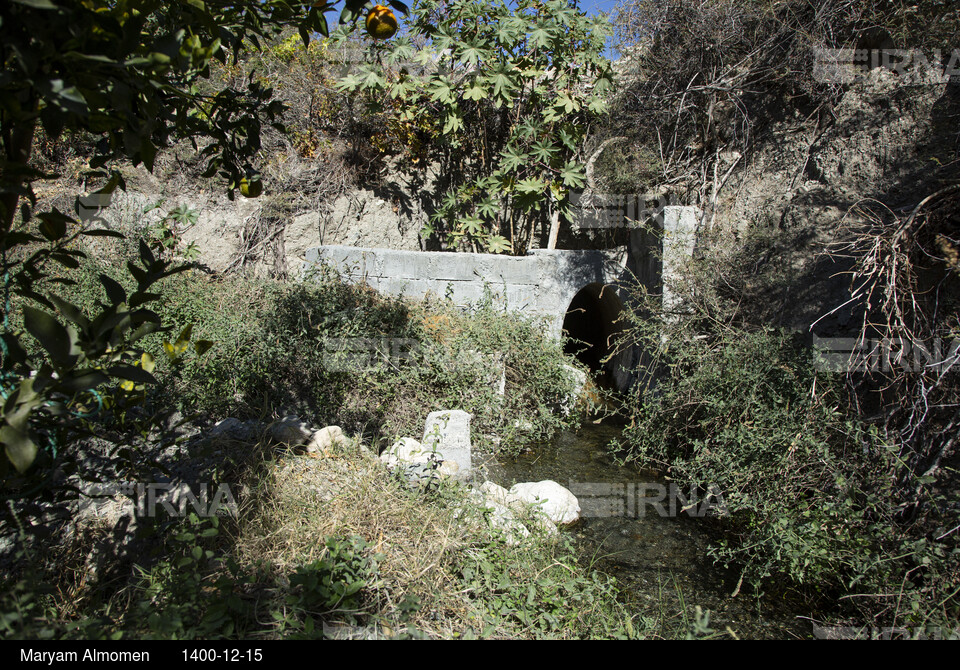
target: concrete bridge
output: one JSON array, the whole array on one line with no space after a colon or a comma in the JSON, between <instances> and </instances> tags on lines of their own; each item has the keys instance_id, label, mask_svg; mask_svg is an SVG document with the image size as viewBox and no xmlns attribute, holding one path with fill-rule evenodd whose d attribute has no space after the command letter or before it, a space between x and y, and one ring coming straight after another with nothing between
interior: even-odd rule
<instances>
[{"instance_id":1,"label":"concrete bridge","mask_svg":"<svg viewBox=\"0 0 960 670\"><path fill-rule=\"evenodd\" d=\"M640 353L635 350L621 351L605 364L601 362L610 354L613 337L623 328L618 318L638 284L662 298L667 309L675 299L671 284L677 276L677 266L693 253L698 212L693 207L666 206L651 229L633 229L628 246L609 250L535 250L523 257L488 254L407 251L339 246L322 246L307 251L307 267L323 263L337 270L347 281L362 282L383 293L418 299L431 295L452 300L455 304L466 307L487 299L500 308L529 316L542 322L545 334L554 338L566 335L584 344L567 348L591 368L604 374L608 384L623 391L630 386Z\"/></svg>"}]
</instances>

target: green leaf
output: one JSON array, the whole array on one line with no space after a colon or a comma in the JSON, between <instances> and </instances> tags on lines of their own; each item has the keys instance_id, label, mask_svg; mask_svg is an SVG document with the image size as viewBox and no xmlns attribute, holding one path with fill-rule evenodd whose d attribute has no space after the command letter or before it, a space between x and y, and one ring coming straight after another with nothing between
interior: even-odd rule
<instances>
[{"instance_id":1,"label":"green leaf","mask_svg":"<svg viewBox=\"0 0 960 670\"><path fill-rule=\"evenodd\" d=\"M460 59L471 65L475 65L479 62L483 52L479 49L471 45L468 45L460 52Z\"/></svg>"},{"instance_id":2,"label":"green leaf","mask_svg":"<svg viewBox=\"0 0 960 670\"><path fill-rule=\"evenodd\" d=\"M565 128L561 128L557 133L557 135L564 147L570 151L575 151L577 143L573 135Z\"/></svg>"},{"instance_id":3,"label":"green leaf","mask_svg":"<svg viewBox=\"0 0 960 670\"><path fill-rule=\"evenodd\" d=\"M162 347L170 362L172 363L176 362L183 353L187 350L188 344L187 342L176 342L178 343L163 342Z\"/></svg>"},{"instance_id":4,"label":"green leaf","mask_svg":"<svg viewBox=\"0 0 960 670\"><path fill-rule=\"evenodd\" d=\"M52 294L48 297L55 305L62 315L82 329L89 327L90 323L89 319L84 315L81 309L72 303L63 299L58 296Z\"/></svg>"},{"instance_id":5,"label":"green leaf","mask_svg":"<svg viewBox=\"0 0 960 670\"><path fill-rule=\"evenodd\" d=\"M42 80L37 83L37 87L49 103L55 106L62 112L68 113L83 117L89 113L89 108L87 102L76 86L65 86L65 82L60 78Z\"/></svg>"},{"instance_id":6,"label":"green leaf","mask_svg":"<svg viewBox=\"0 0 960 670\"><path fill-rule=\"evenodd\" d=\"M355 3L347 2L339 18L339 24L345 24L352 23L359 17L364 4L365 3Z\"/></svg>"},{"instance_id":7,"label":"green leaf","mask_svg":"<svg viewBox=\"0 0 960 670\"><path fill-rule=\"evenodd\" d=\"M607 103L604 99L597 97L593 97L590 101L588 105L588 110L596 114L602 114L606 112L607 108Z\"/></svg>"},{"instance_id":8,"label":"green leaf","mask_svg":"<svg viewBox=\"0 0 960 670\"><path fill-rule=\"evenodd\" d=\"M528 194L537 193L542 193L546 187L546 183L537 178L526 178L517 183L516 188L520 193Z\"/></svg>"},{"instance_id":9,"label":"green leaf","mask_svg":"<svg viewBox=\"0 0 960 670\"><path fill-rule=\"evenodd\" d=\"M561 175L564 185L569 188L579 188L583 186L585 181L584 169L582 165L572 162L568 162L561 171Z\"/></svg>"},{"instance_id":10,"label":"green leaf","mask_svg":"<svg viewBox=\"0 0 960 670\"><path fill-rule=\"evenodd\" d=\"M24 472L34 463L38 451L38 447L26 432L15 429L7 424L0 428L0 441L5 445L5 453L18 472Z\"/></svg>"},{"instance_id":11,"label":"green leaf","mask_svg":"<svg viewBox=\"0 0 960 670\"><path fill-rule=\"evenodd\" d=\"M106 372L111 376L143 384L155 384L156 380L151 374L139 367L130 365L116 365L107 368Z\"/></svg>"},{"instance_id":12,"label":"green leaf","mask_svg":"<svg viewBox=\"0 0 960 670\"><path fill-rule=\"evenodd\" d=\"M399 98L405 100L410 91L414 88L409 80L401 79L392 87L389 96L394 99Z\"/></svg>"},{"instance_id":13,"label":"green leaf","mask_svg":"<svg viewBox=\"0 0 960 670\"><path fill-rule=\"evenodd\" d=\"M16 390L7 398L3 408L4 425L0 429L0 440L5 446L5 452L9 460L19 472L24 472L31 466L35 459L38 450L37 446L29 434L29 420L33 409L40 405L44 399L34 389L36 379L23 379Z\"/></svg>"},{"instance_id":14,"label":"green leaf","mask_svg":"<svg viewBox=\"0 0 960 670\"><path fill-rule=\"evenodd\" d=\"M538 27L528 34L528 41L530 45L536 48L547 46L551 40L553 35L553 32L542 27Z\"/></svg>"},{"instance_id":15,"label":"green leaf","mask_svg":"<svg viewBox=\"0 0 960 670\"><path fill-rule=\"evenodd\" d=\"M511 78L506 73L499 73L494 75L491 79L493 86L493 95L502 102L509 102L513 99L509 92L514 89L515 85Z\"/></svg>"},{"instance_id":16,"label":"green leaf","mask_svg":"<svg viewBox=\"0 0 960 670\"><path fill-rule=\"evenodd\" d=\"M489 253L508 253L512 251L512 246L509 240L499 235L491 235L487 241L487 249Z\"/></svg>"},{"instance_id":17,"label":"green leaf","mask_svg":"<svg viewBox=\"0 0 960 670\"><path fill-rule=\"evenodd\" d=\"M12 2L28 6L33 8L46 10L49 9L57 9L57 6L50 0L11 0Z\"/></svg>"},{"instance_id":18,"label":"green leaf","mask_svg":"<svg viewBox=\"0 0 960 670\"><path fill-rule=\"evenodd\" d=\"M73 352L73 339L69 331L52 316L43 311L28 305L23 305L24 325L30 334L34 336L58 366L68 367L74 363L77 357Z\"/></svg>"},{"instance_id":19,"label":"green leaf","mask_svg":"<svg viewBox=\"0 0 960 670\"><path fill-rule=\"evenodd\" d=\"M390 56L390 63L394 65L404 63L414 58L415 51L408 38L402 38L394 43L393 50Z\"/></svg>"},{"instance_id":20,"label":"green leaf","mask_svg":"<svg viewBox=\"0 0 960 670\"><path fill-rule=\"evenodd\" d=\"M580 107L580 102L573 100L567 92L561 92L558 96L555 104L568 114L572 112L579 111Z\"/></svg>"},{"instance_id":21,"label":"green leaf","mask_svg":"<svg viewBox=\"0 0 960 670\"><path fill-rule=\"evenodd\" d=\"M82 370L73 372L62 381L61 385L61 389L66 392L72 394L80 393L97 387L110 381L110 377L98 370Z\"/></svg>"},{"instance_id":22,"label":"green leaf","mask_svg":"<svg viewBox=\"0 0 960 670\"><path fill-rule=\"evenodd\" d=\"M474 82L464 91L464 99L478 101L487 97L487 90L478 82Z\"/></svg>"},{"instance_id":23,"label":"green leaf","mask_svg":"<svg viewBox=\"0 0 960 670\"><path fill-rule=\"evenodd\" d=\"M193 324L192 323L184 327L176 340L178 345L184 343L189 342L192 334L192 328Z\"/></svg>"},{"instance_id":24,"label":"green leaf","mask_svg":"<svg viewBox=\"0 0 960 670\"><path fill-rule=\"evenodd\" d=\"M372 89L382 89L386 87L386 80L381 70L372 66L365 66L360 70L363 74L361 81L363 88Z\"/></svg>"},{"instance_id":25,"label":"green leaf","mask_svg":"<svg viewBox=\"0 0 960 670\"><path fill-rule=\"evenodd\" d=\"M552 156L559 151L550 140L545 139L535 143L531 148L531 152L536 159L548 164Z\"/></svg>"},{"instance_id":26,"label":"green leaf","mask_svg":"<svg viewBox=\"0 0 960 670\"><path fill-rule=\"evenodd\" d=\"M131 343L135 342L152 333L160 330L160 326L158 323L150 322L146 322L139 326L130 336L129 340Z\"/></svg>"},{"instance_id":27,"label":"green leaf","mask_svg":"<svg viewBox=\"0 0 960 670\"><path fill-rule=\"evenodd\" d=\"M497 214L500 208L499 203L491 197L485 197L477 206L477 210L479 215L488 219L494 218Z\"/></svg>"},{"instance_id":28,"label":"green leaf","mask_svg":"<svg viewBox=\"0 0 960 670\"><path fill-rule=\"evenodd\" d=\"M442 132L445 134L455 133L463 128L462 118L458 114L452 113L447 116Z\"/></svg>"},{"instance_id":29,"label":"green leaf","mask_svg":"<svg viewBox=\"0 0 960 670\"><path fill-rule=\"evenodd\" d=\"M502 170L510 171L514 170L526 164L529 158L528 154L520 152L510 145L508 145L501 154L502 158L501 163Z\"/></svg>"},{"instance_id":30,"label":"green leaf","mask_svg":"<svg viewBox=\"0 0 960 670\"><path fill-rule=\"evenodd\" d=\"M336 88L343 91L352 92L359 88L363 82L361 78L355 74L351 74L340 79L336 84Z\"/></svg>"},{"instance_id":31,"label":"green leaf","mask_svg":"<svg viewBox=\"0 0 960 670\"><path fill-rule=\"evenodd\" d=\"M444 103L449 103L454 100L453 91L453 86L451 81L445 77L441 77L432 81L430 85L430 95L432 100Z\"/></svg>"},{"instance_id":32,"label":"green leaf","mask_svg":"<svg viewBox=\"0 0 960 670\"><path fill-rule=\"evenodd\" d=\"M118 305L126 303L127 299L126 292L120 284L105 274L100 274L99 278L108 298L113 305Z\"/></svg>"}]
</instances>

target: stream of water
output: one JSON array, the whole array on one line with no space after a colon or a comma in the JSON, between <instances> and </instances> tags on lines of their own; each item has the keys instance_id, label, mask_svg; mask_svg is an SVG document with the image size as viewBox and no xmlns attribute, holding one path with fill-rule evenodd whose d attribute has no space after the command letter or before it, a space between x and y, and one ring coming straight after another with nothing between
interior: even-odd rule
<instances>
[{"instance_id":1,"label":"stream of water","mask_svg":"<svg viewBox=\"0 0 960 670\"><path fill-rule=\"evenodd\" d=\"M671 511L668 501L673 498L669 482L654 472L618 466L606 448L622 429L613 423L586 424L578 432L562 432L556 439L514 460L502 461L489 467L491 479L507 487L517 482L553 480L570 489L580 500L583 518L567 531L572 534L585 561L595 560L596 568L617 578L624 603L633 611L651 617L665 633L682 631L692 622L696 605L710 612L710 628L720 633L741 638L811 638L812 624L797 607L768 598L758 599L743 592L732 598L740 574L715 566L706 552L716 528L716 519L707 516L695 518ZM695 508L703 512L712 501L704 500ZM665 496L658 507L654 502Z\"/></svg>"}]
</instances>

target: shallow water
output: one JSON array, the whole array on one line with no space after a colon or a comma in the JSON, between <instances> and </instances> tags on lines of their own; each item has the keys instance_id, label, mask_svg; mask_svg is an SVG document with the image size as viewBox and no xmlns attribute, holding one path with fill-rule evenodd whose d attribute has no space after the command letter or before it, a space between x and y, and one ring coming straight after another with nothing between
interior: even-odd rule
<instances>
[{"instance_id":1,"label":"shallow water","mask_svg":"<svg viewBox=\"0 0 960 670\"><path fill-rule=\"evenodd\" d=\"M708 516L693 518L678 512L683 500L670 509L671 483L655 472L617 466L606 447L621 431L617 424L586 424L577 432L563 432L552 441L514 460L500 462L489 467L490 478L507 487L517 482L553 480L570 489L580 500L583 518L566 532L572 535L580 549L582 559L618 579L624 603L634 612L651 618L662 635L683 635L693 621L696 605L710 612L709 626L719 635L746 638L811 638L812 625L798 606L747 595L745 589L736 597L731 597L740 575L713 564L706 551L717 522ZM700 501L695 510L708 511L715 500Z\"/></svg>"}]
</instances>

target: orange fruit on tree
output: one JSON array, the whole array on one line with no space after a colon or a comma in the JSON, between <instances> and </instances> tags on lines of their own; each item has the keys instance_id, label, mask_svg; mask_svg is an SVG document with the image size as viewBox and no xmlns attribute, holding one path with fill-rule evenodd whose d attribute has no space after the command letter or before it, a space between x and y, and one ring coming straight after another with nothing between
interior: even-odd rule
<instances>
[{"instance_id":1,"label":"orange fruit on tree","mask_svg":"<svg viewBox=\"0 0 960 670\"><path fill-rule=\"evenodd\" d=\"M375 39L387 39L391 37L396 33L398 25L396 17L388 7L377 4L369 13L366 19L366 31Z\"/></svg>"}]
</instances>

